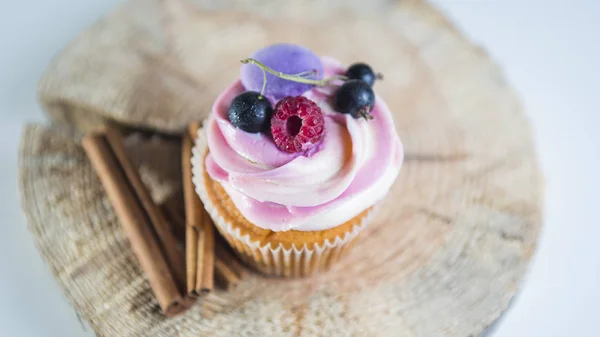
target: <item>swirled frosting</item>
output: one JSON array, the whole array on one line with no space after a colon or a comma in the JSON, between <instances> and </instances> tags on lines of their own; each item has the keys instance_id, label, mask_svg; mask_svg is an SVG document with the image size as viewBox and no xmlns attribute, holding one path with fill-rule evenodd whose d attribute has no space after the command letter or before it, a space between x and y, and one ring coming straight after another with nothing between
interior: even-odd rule
<instances>
[{"instance_id":1,"label":"swirled frosting","mask_svg":"<svg viewBox=\"0 0 600 337\"><path fill-rule=\"evenodd\" d=\"M211 178L221 184L243 216L258 227L275 231L295 230L306 231L326 230L342 224L378 202L386 195L400 170L403 158L403 149L395 129L392 117L385 103L377 96L372 113L374 120L354 119L349 115L335 112L330 103L334 88L314 88L302 95L318 103L325 117L325 135L321 144L307 152L290 154L279 150L269 135L248 133L234 127L228 120L228 109L233 98L245 90L239 79L232 84L218 97L213 106L212 113L205 126L209 151L205 161L206 169ZM344 70L337 61L323 57L324 75L342 74Z\"/></svg>"}]
</instances>

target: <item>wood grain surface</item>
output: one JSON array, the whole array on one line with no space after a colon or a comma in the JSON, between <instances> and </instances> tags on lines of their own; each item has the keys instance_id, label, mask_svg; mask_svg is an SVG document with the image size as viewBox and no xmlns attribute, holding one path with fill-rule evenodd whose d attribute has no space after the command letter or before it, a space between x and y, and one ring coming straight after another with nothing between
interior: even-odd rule
<instances>
[{"instance_id":1,"label":"wood grain surface","mask_svg":"<svg viewBox=\"0 0 600 337\"><path fill-rule=\"evenodd\" d=\"M101 336L476 336L501 315L518 289L534 250L541 222L542 182L526 118L516 95L488 55L465 39L438 11L422 1L327 2L309 1L253 1L251 6L240 1L198 1L194 4L177 0L129 2L86 31L55 59L40 82L40 94L45 108L56 121L69 126L28 126L23 136L20 167L23 205L40 252L51 268L72 304ZM188 121L208 116L213 99L239 73L239 60L263 45L283 41L304 44L322 55L334 56L343 62L366 61L386 77L374 87L393 112L406 155L403 169L379 213L349 255L328 273L300 280L268 279L252 273L233 291L213 293L180 318L163 318L102 189L78 143L77 130L95 129L106 119L172 133L182 130ZM179 186L179 143L133 136L129 141L136 162L156 201L166 199Z\"/></svg>"}]
</instances>

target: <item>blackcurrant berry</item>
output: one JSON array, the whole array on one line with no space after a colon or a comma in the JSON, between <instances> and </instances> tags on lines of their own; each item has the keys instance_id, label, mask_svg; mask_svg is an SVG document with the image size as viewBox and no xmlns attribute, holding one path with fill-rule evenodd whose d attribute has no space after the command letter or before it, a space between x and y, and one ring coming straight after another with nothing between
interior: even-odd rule
<instances>
[{"instance_id":1,"label":"blackcurrant berry","mask_svg":"<svg viewBox=\"0 0 600 337\"><path fill-rule=\"evenodd\" d=\"M250 133L256 133L267 130L269 128L269 124L273 110L272 106L269 100L258 92L250 91L246 91L235 97L232 102L229 109L228 116L231 123L236 127Z\"/></svg>"},{"instance_id":2,"label":"blackcurrant berry","mask_svg":"<svg viewBox=\"0 0 600 337\"><path fill-rule=\"evenodd\" d=\"M375 80L381 78L381 74L375 74L371 67L364 63L354 63L346 71L345 75L348 79L352 79L361 80L365 82L371 86L373 86Z\"/></svg>"},{"instance_id":3,"label":"blackcurrant berry","mask_svg":"<svg viewBox=\"0 0 600 337\"><path fill-rule=\"evenodd\" d=\"M375 101L375 95L371 87L364 81L355 79L346 81L337 91L334 98L334 106L336 111L349 114L355 118L374 119L370 112L373 108Z\"/></svg>"}]
</instances>

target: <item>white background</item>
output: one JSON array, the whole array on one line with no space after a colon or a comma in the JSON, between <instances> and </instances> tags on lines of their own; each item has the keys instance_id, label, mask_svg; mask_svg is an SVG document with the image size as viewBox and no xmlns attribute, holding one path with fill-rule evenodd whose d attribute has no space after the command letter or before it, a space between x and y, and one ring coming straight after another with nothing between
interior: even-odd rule
<instances>
[{"instance_id":1,"label":"white background","mask_svg":"<svg viewBox=\"0 0 600 337\"><path fill-rule=\"evenodd\" d=\"M483 45L503 67L510 82L520 91L534 130L536 142L547 183L545 221L537 252L521 293L510 310L490 335L496 337L599 336L600 302L600 142L600 2L592 0L524 0L435 0L470 38ZM0 10L0 208L2 220L0 227L0 337L36 337L93 336L92 332L84 330L75 313L65 300L49 270L40 259L21 213L17 187L17 151L22 125L26 121L43 121L43 115L36 102L35 90L37 80L52 56L82 30L120 1L114 0L79 1L75 0L21 0L4 3Z\"/></svg>"}]
</instances>

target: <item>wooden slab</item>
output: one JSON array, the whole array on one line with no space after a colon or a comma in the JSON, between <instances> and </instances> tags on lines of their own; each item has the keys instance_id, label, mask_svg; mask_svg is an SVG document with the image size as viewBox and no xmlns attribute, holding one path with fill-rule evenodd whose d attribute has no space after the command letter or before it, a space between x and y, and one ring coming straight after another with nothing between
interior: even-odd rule
<instances>
[{"instance_id":1,"label":"wooden slab","mask_svg":"<svg viewBox=\"0 0 600 337\"><path fill-rule=\"evenodd\" d=\"M361 9L366 2L290 2L285 12L278 1L267 1L250 13L232 5L238 1L186 3L178 0L130 2L87 31L57 57L41 81L41 97L50 115L82 130L92 129L108 118L127 124L174 132L183 128L188 121L206 116L216 95L239 74L239 60L260 46L279 41L302 43L322 55L332 55L344 62L367 61L387 77L374 88L393 110L398 132L404 142L406 157L402 172L377 217L350 255L330 272L310 279L292 280L269 279L252 274L233 291L212 294L181 317L169 321L161 315L95 175L70 130L32 126L25 130L21 153L21 185L24 208L37 244L72 303L100 336L228 336L237 335L318 336L477 336L503 312L516 292L531 259L540 227L542 184L527 121L513 90L506 83L499 69L482 50L465 40L438 11L420 1L374 1L372 7ZM138 164L156 199L164 199L177 188L179 171L178 162L178 144L155 140L133 139L129 145L143 148L135 151Z\"/></svg>"}]
</instances>

